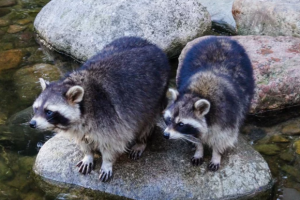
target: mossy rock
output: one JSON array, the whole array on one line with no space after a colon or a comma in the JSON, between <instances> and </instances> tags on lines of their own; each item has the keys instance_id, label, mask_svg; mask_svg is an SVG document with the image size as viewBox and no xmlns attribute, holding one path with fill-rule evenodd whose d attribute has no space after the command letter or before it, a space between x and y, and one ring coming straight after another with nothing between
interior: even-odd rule
<instances>
[{"instance_id":1,"label":"mossy rock","mask_svg":"<svg viewBox=\"0 0 300 200\"><path fill-rule=\"evenodd\" d=\"M295 148L295 152L300 155L300 140L296 140L298 141L294 142L293 147Z\"/></svg>"},{"instance_id":2,"label":"mossy rock","mask_svg":"<svg viewBox=\"0 0 300 200\"><path fill-rule=\"evenodd\" d=\"M22 68L15 73L13 77L15 85L17 89L17 92L19 96L22 101L27 102L33 102L34 100L38 95L41 91L40 83L39 82L39 78L43 78L50 81L58 80L59 79L61 75L60 71L56 66L42 63L43 64L36 64L32 66L27 66L23 68Z\"/></svg>"},{"instance_id":3,"label":"mossy rock","mask_svg":"<svg viewBox=\"0 0 300 200\"><path fill-rule=\"evenodd\" d=\"M259 152L266 155L276 155L280 152L280 148L277 145L273 144L258 144L260 145L255 145L254 148Z\"/></svg>"},{"instance_id":4,"label":"mossy rock","mask_svg":"<svg viewBox=\"0 0 300 200\"><path fill-rule=\"evenodd\" d=\"M290 175L294 177L292 178L295 178L299 183L300 181L300 173L299 169L296 168L292 166L288 165L284 165L281 169Z\"/></svg>"},{"instance_id":5,"label":"mossy rock","mask_svg":"<svg viewBox=\"0 0 300 200\"><path fill-rule=\"evenodd\" d=\"M280 135L273 135L272 137L271 135L270 142L281 143L287 143L290 141L284 137Z\"/></svg>"},{"instance_id":6,"label":"mossy rock","mask_svg":"<svg viewBox=\"0 0 300 200\"><path fill-rule=\"evenodd\" d=\"M299 135L300 133L300 126L297 122L296 124L289 124L283 127L281 132L286 135Z\"/></svg>"},{"instance_id":7,"label":"mossy rock","mask_svg":"<svg viewBox=\"0 0 300 200\"><path fill-rule=\"evenodd\" d=\"M284 152L279 155L280 159L281 159L288 162L292 162L294 160L294 156L293 153L289 152Z\"/></svg>"}]
</instances>

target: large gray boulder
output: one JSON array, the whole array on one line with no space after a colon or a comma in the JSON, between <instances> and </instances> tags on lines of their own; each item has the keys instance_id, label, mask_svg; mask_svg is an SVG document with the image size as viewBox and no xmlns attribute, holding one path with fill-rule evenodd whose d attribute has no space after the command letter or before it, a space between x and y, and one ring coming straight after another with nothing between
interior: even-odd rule
<instances>
[{"instance_id":1,"label":"large gray boulder","mask_svg":"<svg viewBox=\"0 0 300 200\"><path fill-rule=\"evenodd\" d=\"M122 36L139 36L146 39L162 48L169 56L179 55L180 51L188 41L200 36L210 29L211 25L210 16L205 7L197 0L130 0L126 1L112 0L92 0L88 1L60 0L52 0L45 6L37 16L34 23L36 29L44 44L57 50L68 54L80 60L86 60L95 54L111 41Z\"/></svg>"},{"instance_id":2,"label":"large gray boulder","mask_svg":"<svg viewBox=\"0 0 300 200\"><path fill-rule=\"evenodd\" d=\"M214 25L220 26L230 32L234 34L236 34L236 23L233 17L232 12L232 7L234 0L213 0L215 1L209 0L199 0L203 6L204 5L206 7L210 15L211 15L211 19Z\"/></svg>"},{"instance_id":3,"label":"large gray boulder","mask_svg":"<svg viewBox=\"0 0 300 200\"><path fill-rule=\"evenodd\" d=\"M104 184L98 180L99 174L100 162L99 155L96 164L96 169L90 174L85 176L79 173L76 163L82 159L83 155L71 139L59 134L47 141L40 150L35 162L34 169L35 173L43 177L51 183L55 181L78 185L87 188L134 199L154 200L161 199L232 199L243 196L251 196L267 190L272 182L270 171L267 164L260 154L253 149L244 139L240 138L236 149L232 150L225 155L220 170L216 172L211 172L207 170L207 165L210 159L209 151L205 152L205 163L199 167L191 166L190 159L193 153L192 149L192 145L182 141L168 141L163 138L161 134L157 132L152 138L149 145L140 160L134 161L130 160L126 155L121 156L114 166L114 176L112 180Z\"/></svg>"},{"instance_id":4,"label":"large gray boulder","mask_svg":"<svg viewBox=\"0 0 300 200\"><path fill-rule=\"evenodd\" d=\"M300 38L290 37L252 36L233 36L231 38L239 42L244 47L250 58L254 72L254 76L256 84L255 93L252 103L250 113L255 114L261 113L272 110L278 110L295 105L299 105L300 101L299 95L300 91ZM179 58L179 69L187 51L196 43L206 38L207 37L200 37L188 43L182 52Z\"/></svg>"},{"instance_id":5,"label":"large gray boulder","mask_svg":"<svg viewBox=\"0 0 300 200\"><path fill-rule=\"evenodd\" d=\"M278 0L235 0L233 4L232 12L237 26L238 34L243 35L258 35L281 36L289 36L300 37L300 5L299 0L290 0L286 1Z\"/></svg>"}]
</instances>

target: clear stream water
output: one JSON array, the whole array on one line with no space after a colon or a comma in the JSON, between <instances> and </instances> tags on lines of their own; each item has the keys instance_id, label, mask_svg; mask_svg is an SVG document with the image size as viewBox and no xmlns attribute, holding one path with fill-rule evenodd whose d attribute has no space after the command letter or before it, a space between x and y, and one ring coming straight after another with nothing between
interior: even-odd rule
<instances>
[{"instance_id":1,"label":"clear stream water","mask_svg":"<svg viewBox=\"0 0 300 200\"><path fill-rule=\"evenodd\" d=\"M58 56L52 57L36 43L33 25L34 18L40 10L49 0L17 0L15 5L0 7L0 115L0 200L25 199L25 200L52 199L104 199L109 197L101 195L89 194L88 190L82 189L77 189L75 193L72 188L66 189L62 189L42 183L35 176L32 170L35 158L40 148L53 134L49 132L41 132L35 131L29 128L26 122L30 117L30 112L28 112L33 101L40 91L37 79L40 75L37 71L38 67L34 65L45 66L47 64L58 66L58 70L54 68L55 73L60 72L64 72L70 69L76 68L79 64L64 57ZM300 199L300 177L299 173L300 162L299 155L295 155L292 145L295 140L299 139L298 135L287 137L289 142L276 144L280 148L280 152L290 152L292 157L289 161L285 161L280 158L279 153L274 155L263 155L271 167L272 173L275 179L275 185L272 190L272 194L268 195L263 199L279 199L292 200ZM271 143L265 133L276 129L280 124L269 129L252 126L253 125L246 126L246 131L250 136L248 141L257 144L262 143L267 144ZM42 75L51 77L54 71L47 71ZM171 61L176 66L176 61ZM295 123L294 119L291 123Z\"/></svg>"}]
</instances>

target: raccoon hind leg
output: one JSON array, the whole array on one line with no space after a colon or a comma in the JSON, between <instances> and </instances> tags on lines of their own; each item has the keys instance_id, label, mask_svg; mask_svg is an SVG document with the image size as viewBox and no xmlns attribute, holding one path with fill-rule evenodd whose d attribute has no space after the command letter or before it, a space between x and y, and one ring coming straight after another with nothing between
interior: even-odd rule
<instances>
[{"instance_id":1,"label":"raccoon hind leg","mask_svg":"<svg viewBox=\"0 0 300 200\"><path fill-rule=\"evenodd\" d=\"M142 131L137 137L136 139L136 143L132 146L130 151L129 156L131 159L136 160L140 158L145 149L147 145L147 141L149 136L155 131L155 123L154 125L150 125L143 130Z\"/></svg>"},{"instance_id":2,"label":"raccoon hind leg","mask_svg":"<svg viewBox=\"0 0 300 200\"><path fill-rule=\"evenodd\" d=\"M212 158L208 166L208 168L210 171L214 171L214 172L218 170L220 166L221 160L221 155L217 149L215 148L213 148L213 151Z\"/></svg>"}]
</instances>

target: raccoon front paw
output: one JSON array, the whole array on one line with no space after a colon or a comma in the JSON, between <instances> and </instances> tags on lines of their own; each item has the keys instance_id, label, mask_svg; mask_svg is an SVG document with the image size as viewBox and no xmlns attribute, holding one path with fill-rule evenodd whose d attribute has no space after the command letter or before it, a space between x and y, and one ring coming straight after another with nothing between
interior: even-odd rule
<instances>
[{"instance_id":1,"label":"raccoon front paw","mask_svg":"<svg viewBox=\"0 0 300 200\"><path fill-rule=\"evenodd\" d=\"M209 170L214 172L218 170L220 166L220 164L218 163L216 164L212 162L210 162L208 166L208 168Z\"/></svg>"},{"instance_id":2,"label":"raccoon front paw","mask_svg":"<svg viewBox=\"0 0 300 200\"><path fill-rule=\"evenodd\" d=\"M101 168L99 178L99 180L103 182L107 182L112 176L112 169L107 169Z\"/></svg>"},{"instance_id":3,"label":"raccoon front paw","mask_svg":"<svg viewBox=\"0 0 300 200\"><path fill-rule=\"evenodd\" d=\"M146 147L146 144L135 144L131 149L130 154L129 152L129 157L134 160L136 160L140 158Z\"/></svg>"},{"instance_id":4,"label":"raccoon front paw","mask_svg":"<svg viewBox=\"0 0 300 200\"><path fill-rule=\"evenodd\" d=\"M93 157L91 156L86 156L79 162L78 162L76 166L80 168L79 169L78 171L83 174L85 175L90 173L92 171L93 165Z\"/></svg>"},{"instance_id":5,"label":"raccoon front paw","mask_svg":"<svg viewBox=\"0 0 300 200\"><path fill-rule=\"evenodd\" d=\"M198 158L196 157L192 157L191 161L192 163L192 165L197 166L199 166L203 164L204 160L202 157Z\"/></svg>"}]
</instances>

